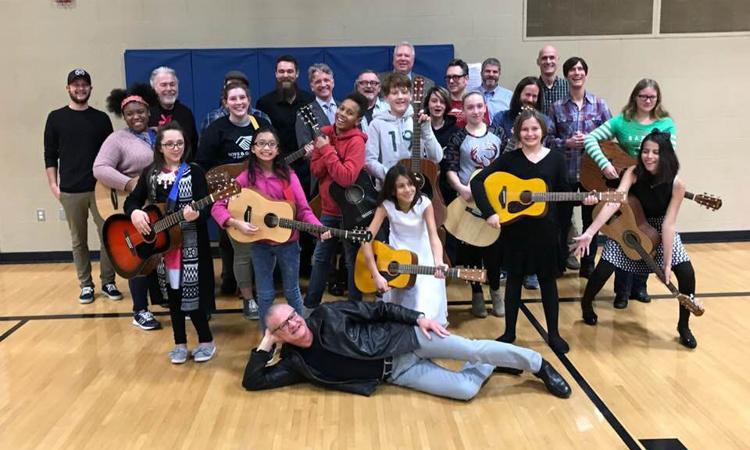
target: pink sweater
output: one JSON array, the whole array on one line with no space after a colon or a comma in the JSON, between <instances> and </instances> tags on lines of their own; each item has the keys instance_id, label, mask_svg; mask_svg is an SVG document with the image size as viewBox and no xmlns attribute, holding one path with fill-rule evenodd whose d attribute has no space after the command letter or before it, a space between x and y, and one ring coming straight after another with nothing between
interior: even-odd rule
<instances>
[{"instance_id":1,"label":"pink sweater","mask_svg":"<svg viewBox=\"0 0 750 450\"><path fill-rule=\"evenodd\" d=\"M146 167L153 162L153 151L148 144L126 129L119 129L110 134L103 143L93 165L93 173L96 179L100 181L106 186L120 190L124 190L127 183L131 178L139 176Z\"/></svg>"},{"instance_id":2,"label":"pink sweater","mask_svg":"<svg viewBox=\"0 0 750 450\"><path fill-rule=\"evenodd\" d=\"M239 185L244 188L249 187L262 193L268 197L275 200L286 200L284 193L284 182L273 173L266 173L259 169L256 169L255 186L250 186L247 169L240 173L236 179ZM310 208L298 178L292 169L290 169L290 178L289 183L294 199L296 214L296 220L316 225L322 225ZM211 209L211 214L218 224L223 228L227 228L226 223L231 217L227 207L228 199L215 202ZM299 232L294 230L289 241L295 241L299 239Z\"/></svg>"}]
</instances>

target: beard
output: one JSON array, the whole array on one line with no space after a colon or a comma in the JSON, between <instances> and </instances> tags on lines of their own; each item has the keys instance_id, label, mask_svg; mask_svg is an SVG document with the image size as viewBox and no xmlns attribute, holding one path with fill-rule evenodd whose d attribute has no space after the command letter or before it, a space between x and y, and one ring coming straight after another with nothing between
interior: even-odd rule
<instances>
[{"instance_id":1,"label":"beard","mask_svg":"<svg viewBox=\"0 0 750 450\"><path fill-rule=\"evenodd\" d=\"M79 105L83 105L87 104L91 94L90 90L89 93L82 99L79 98L72 93L69 92L69 96L72 102Z\"/></svg>"},{"instance_id":2,"label":"beard","mask_svg":"<svg viewBox=\"0 0 750 450\"><path fill-rule=\"evenodd\" d=\"M297 86L296 81L290 82L285 80L279 81L277 79L276 86L277 91L285 101L291 102L296 96L297 90Z\"/></svg>"}]
</instances>

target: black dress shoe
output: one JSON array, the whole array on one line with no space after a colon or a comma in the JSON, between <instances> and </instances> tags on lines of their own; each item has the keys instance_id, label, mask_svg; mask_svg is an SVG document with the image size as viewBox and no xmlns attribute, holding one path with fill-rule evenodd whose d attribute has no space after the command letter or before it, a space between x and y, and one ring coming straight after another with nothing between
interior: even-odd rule
<instances>
[{"instance_id":1,"label":"black dress shoe","mask_svg":"<svg viewBox=\"0 0 750 450\"><path fill-rule=\"evenodd\" d=\"M579 277L588 279L591 275L593 272L595 267L593 263L583 263L582 261L579 271Z\"/></svg>"},{"instance_id":2,"label":"black dress shoe","mask_svg":"<svg viewBox=\"0 0 750 450\"><path fill-rule=\"evenodd\" d=\"M688 328L677 328L680 336L679 342L684 346L690 349L693 349L697 347L697 342L690 329Z\"/></svg>"},{"instance_id":3,"label":"black dress shoe","mask_svg":"<svg viewBox=\"0 0 750 450\"><path fill-rule=\"evenodd\" d=\"M592 302L586 302L582 301L581 304L583 322L592 326L596 325L598 321L598 317L593 308Z\"/></svg>"},{"instance_id":4,"label":"black dress shoe","mask_svg":"<svg viewBox=\"0 0 750 450\"><path fill-rule=\"evenodd\" d=\"M620 293L616 293L616 295L614 301L614 308L619 309L623 309L627 308L628 304L628 296L625 294Z\"/></svg>"},{"instance_id":5,"label":"black dress shoe","mask_svg":"<svg viewBox=\"0 0 750 450\"><path fill-rule=\"evenodd\" d=\"M328 291L331 295L339 297L344 296L345 290L345 285L341 283L332 283L334 284L329 284Z\"/></svg>"},{"instance_id":6,"label":"black dress shoe","mask_svg":"<svg viewBox=\"0 0 750 450\"><path fill-rule=\"evenodd\" d=\"M651 298L645 289L635 292L631 292L631 293L629 298L643 303L647 303L651 302Z\"/></svg>"},{"instance_id":7,"label":"black dress shoe","mask_svg":"<svg viewBox=\"0 0 750 450\"><path fill-rule=\"evenodd\" d=\"M520 369L511 368L507 367L501 367L497 366L493 371L493 372L513 375L521 375L524 371Z\"/></svg>"},{"instance_id":8,"label":"black dress shoe","mask_svg":"<svg viewBox=\"0 0 750 450\"><path fill-rule=\"evenodd\" d=\"M500 336L495 339L496 341L501 342L512 344L515 340L516 338L515 334L510 334L506 332Z\"/></svg>"},{"instance_id":9,"label":"black dress shoe","mask_svg":"<svg viewBox=\"0 0 750 450\"><path fill-rule=\"evenodd\" d=\"M543 359L540 370L536 373L534 375L543 381L548 391L554 395L561 398L566 398L570 397L572 391L569 385L550 363Z\"/></svg>"}]
</instances>

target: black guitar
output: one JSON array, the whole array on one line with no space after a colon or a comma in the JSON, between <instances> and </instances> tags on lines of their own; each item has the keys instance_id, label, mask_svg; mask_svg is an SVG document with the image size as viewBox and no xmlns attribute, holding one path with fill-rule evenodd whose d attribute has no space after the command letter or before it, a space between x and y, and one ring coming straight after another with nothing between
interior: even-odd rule
<instances>
[{"instance_id":1,"label":"black guitar","mask_svg":"<svg viewBox=\"0 0 750 450\"><path fill-rule=\"evenodd\" d=\"M342 214L342 228L348 230L358 227L365 227L369 225L372 220L377 204L378 193L376 190L368 173L363 169L353 184L349 187L345 188L333 181L329 187L329 193L331 197L337 204L341 210Z\"/></svg>"}]
</instances>

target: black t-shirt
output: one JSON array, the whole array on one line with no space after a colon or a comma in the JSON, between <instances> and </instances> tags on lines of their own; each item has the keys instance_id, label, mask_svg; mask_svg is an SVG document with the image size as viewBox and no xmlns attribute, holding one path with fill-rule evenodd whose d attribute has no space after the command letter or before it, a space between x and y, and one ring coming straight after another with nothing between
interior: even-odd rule
<instances>
[{"instance_id":1,"label":"black t-shirt","mask_svg":"<svg viewBox=\"0 0 750 450\"><path fill-rule=\"evenodd\" d=\"M384 364L384 359L366 360L355 359L346 356L342 356L325 349L320 342L317 336L314 335L312 345L308 348L304 348L294 347L302 357L307 365L313 369L314 373L319 374L323 379L331 381L342 381L372 379L379 379L383 376Z\"/></svg>"},{"instance_id":2,"label":"black t-shirt","mask_svg":"<svg viewBox=\"0 0 750 450\"><path fill-rule=\"evenodd\" d=\"M268 115L279 136L281 154L285 156L299 149L299 145L296 138L295 126L297 115L297 111L303 106L312 102L316 99L313 94L307 91L302 90L298 90L295 99L291 104L280 97L276 90L265 95L258 100L256 107Z\"/></svg>"},{"instance_id":3,"label":"black t-shirt","mask_svg":"<svg viewBox=\"0 0 750 450\"><path fill-rule=\"evenodd\" d=\"M103 142L113 130L111 120L107 114L92 107L82 111L77 111L67 106L49 113L44 132L44 156L46 168L58 167L60 190L67 193L77 193L93 191L96 181L93 175L92 168L95 159Z\"/></svg>"},{"instance_id":4,"label":"black t-shirt","mask_svg":"<svg viewBox=\"0 0 750 450\"><path fill-rule=\"evenodd\" d=\"M206 171L216 166L231 163L244 162L249 156L256 128L251 122L241 127L234 124L229 120L229 116L224 116L211 123L203 135L194 161L202 166ZM270 127L269 123L265 120L254 116L259 127Z\"/></svg>"},{"instance_id":5,"label":"black t-shirt","mask_svg":"<svg viewBox=\"0 0 750 450\"><path fill-rule=\"evenodd\" d=\"M198 136L193 113L188 107L179 102L179 100L175 102L172 110L167 110L163 108L158 103L150 108L150 113L149 126L156 127L172 121L178 122L184 131L184 135L189 141L192 154L188 156L188 160L192 161L198 144Z\"/></svg>"}]
</instances>

